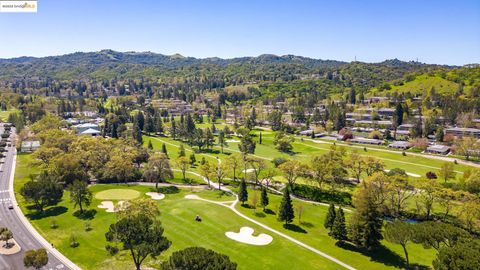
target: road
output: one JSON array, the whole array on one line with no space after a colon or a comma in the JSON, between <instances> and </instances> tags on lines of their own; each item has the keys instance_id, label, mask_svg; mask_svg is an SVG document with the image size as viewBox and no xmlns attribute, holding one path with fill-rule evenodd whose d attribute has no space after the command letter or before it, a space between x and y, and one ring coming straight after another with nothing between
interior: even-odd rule
<instances>
[{"instance_id":1,"label":"road","mask_svg":"<svg viewBox=\"0 0 480 270\"><path fill-rule=\"evenodd\" d=\"M4 159L4 164L0 165L2 172L0 172L0 226L9 228L12 232L15 240L22 248L21 252L13 255L0 255L0 270L21 270L26 269L23 265L23 257L26 250L43 248L44 246L34 234L22 221L21 212L16 209L8 209L8 205L13 205L15 208L18 207L10 189L13 188L13 184L14 164L16 157L16 150L14 146L10 146ZM42 269L54 270L67 269L72 269L71 267L67 267L57 256L47 249L49 258L49 264ZM12 127L12 142L15 131ZM0 133L3 133L3 127L0 127Z\"/></svg>"}]
</instances>

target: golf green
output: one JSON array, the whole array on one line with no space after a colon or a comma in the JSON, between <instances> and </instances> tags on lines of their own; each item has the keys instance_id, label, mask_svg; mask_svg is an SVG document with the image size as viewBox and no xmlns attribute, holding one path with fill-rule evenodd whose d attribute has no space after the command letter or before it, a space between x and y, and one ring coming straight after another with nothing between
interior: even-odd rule
<instances>
[{"instance_id":1,"label":"golf green","mask_svg":"<svg viewBox=\"0 0 480 270\"><path fill-rule=\"evenodd\" d=\"M95 196L96 199L103 200L129 200L137 198L141 195L140 192L132 189L109 189L97 193Z\"/></svg>"}]
</instances>

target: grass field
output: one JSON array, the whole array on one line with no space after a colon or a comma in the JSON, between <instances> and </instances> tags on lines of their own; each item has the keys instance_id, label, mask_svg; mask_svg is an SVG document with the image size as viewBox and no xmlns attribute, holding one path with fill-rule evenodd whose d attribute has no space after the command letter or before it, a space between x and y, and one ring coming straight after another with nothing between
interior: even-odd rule
<instances>
[{"instance_id":1,"label":"grass field","mask_svg":"<svg viewBox=\"0 0 480 270\"><path fill-rule=\"evenodd\" d=\"M223 234L228 231L238 231L241 226L249 226L254 228L256 233L268 233L263 229L235 215L227 208L206 202L184 199L184 195L194 193L208 199L216 199L221 195L216 191L193 191L188 189L182 190L176 194L167 194L166 198L158 203L162 214L160 218L165 229L165 234L173 243L172 247L156 260L150 259L144 265L158 268L159 262L166 259L173 251L192 246L200 246L216 250L230 256L233 261L239 263L239 269L258 269L259 265L267 269L292 269L298 266L304 269L341 269L341 267L330 263L325 259L281 238L274 236L274 240L271 245L260 247L233 242ZM106 241L104 235L110 224L115 222L115 213L107 213L103 210L95 207L101 202L95 197L90 208L94 213L92 219L79 219L73 215L75 210L69 201L67 192L59 205L46 209L46 214L40 217L35 215L27 215L32 223L38 231L65 255L84 269L132 269L132 264L129 255L125 252L121 252L113 258L109 256L105 249ZM137 191L143 194L151 190L151 187L139 186L107 185L96 185L90 189L96 194L105 191L124 189ZM76 236L77 240L80 244L78 248L70 248L69 243L72 234ZM204 219L201 223L195 222L194 217L198 214ZM23 211L29 212L20 196L19 198ZM222 194L220 200L232 200L232 197ZM92 230L87 232L84 228L87 222L91 224ZM58 228L54 229L50 228L53 219L58 224ZM300 256L304 257L302 261L295 260ZM19 164L26 159L19 158ZM23 182L18 180L16 186ZM22 166L18 166L19 170L23 170Z\"/></svg>"},{"instance_id":2,"label":"grass field","mask_svg":"<svg viewBox=\"0 0 480 270\"><path fill-rule=\"evenodd\" d=\"M420 94L424 95L430 91L433 87L437 93L452 93L458 89L458 84L454 82L444 79L438 76L432 76L425 74L415 78L414 80L405 83L405 84L397 86L393 85L390 90L387 91L391 93L396 92L402 93L405 92L409 92L413 94ZM378 90L374 89L373 91L375 92ZM382 92L383 95L386 92Z\"/></svg>"},{"instance_id":3,"label":"grass field","mask_svg":"<svg viewBox=\"0 0 480 270\"><path fill-rule=\"evenodd\" d=\"M382 161L385 165L386 169L400 168L409 173L423 176L430 171L437 173L440 168L445 161L417 156L407 153L405 157L401 151L390 151L384 148L374 148L367 146L367 151L364 150L364 146L354 145L336 142L336 146L341 146L346 148L348 153L356 150L360 155L374 157ZM273 144L273 132L262 130L255 130L254 135L257 142L254 156L261 158L268 162L277 157L281 157L289 159L298 159L307 163L313 155L323 154L328 152L333 143L332 141L320 140L312 140L308 138L296 136L295 142L292 144L294 152L289 154L278 151ZM178 152L181 142L172 139L168 137L156 137L144 136L144 145L146 146L150 140L155 150L160 150L163 143L165 143L168 154L173 160L178 157ZM203 157L210 162L217 162L217 158L222 160L232 153L239 153L238 146L239 142L229 142L228 146L224 147L224 154L220 153L220 147L215 145L212 152L195 154L198 162ZM455 164L454 168L457 173L457 176L461 176L461 174L470 167L462 164ZM184 143L187 156L195 152L185 143ZM260 131L262 134L262 144L258 143ZM228 140L238 141L238 138L233 137ZM191 170L198 171L195 167Z\"/></svg>"},{"instance_id":4,"label":"grass field","mask_svg":"<svg viewBox=\"0 0 480 270\"><path fill-rule=\"evenodd\" d=\"M11 109L9 110L4 111L0 110L0 120L5 122L6 121L8 120L8 116L9 116L11 112L12 113L19 111L15 109Z\"/></svg>"},{"instance_id":5,"label":"grass field","mask_svg":"<svg viewBox=\"0 0 480 270\"><path fill-rule=\"evenodd\" d=\"M239 264L239 269L344 269L320 256L266 230L242 218L229 209L212 203L185 199L184 195L193 193L205 199L221 201L233 200L233 196L217 191L201 190L183 187L177 194L167 194L165 199L157 202L161 213L160 219L165 229L165 234L173 243L171 248L155 260L149 259L145 262L145 266L157 268L161 260L165 260L173 251L192 246L206 247L228 255L231 259ZM132 269L131 257L125 252L121 252L112 258L105 250L106 241L104 235L110 224L115 222L116 215L95 207L101 202L98 196L112 200L125 199L125 195L132 197L134 193L144 197L146 192L152 191L152 187L133 185L97 185L90 187L95 196L89 210L92 216L82 219L74 216L75 209L69 199L69 195L66 191L63 199L57 206L46 209L45 215L39 216L30 211L22 197L17 194L17 199L33 225L41 234L65 255L84 269ZM384 243L386 247L373 257L358 252L349 248L338 248L322 226L327 207L295 201L294 206L302 205L305 209L300 222L296 219L293 225L286 230L272 212L264 213L259 209L255 210L237 205L238 210L250 217L332 256L358 269L392 269L402 267L402 252L399 247ZM228 231L237 231L245 225L254 228L256 233L266 233L272 235L274 241L266 246L252 246L235 242L224 235ZM17 160L15 187L16 192L27 181L30 174L37 172L35 168L29 165L30 155L20 154ZM412 263L422 267L429 267L433 258L433 252L416 245L409 246ZM276 213L280 200L279 196L271 194L269 209ZM80 246L73 248L69 246L71 235L75 235ZM197 213L204 220L200 223L193 220ZM90 224L93 229L85 232L85 223ZM56 229L50 228L53 220L59 225ZM256 191L250 190L251 199Z\"/></svg>"},{"instance_id":6,"label":"grass field","mask_svg":"<svg viewBox=\"0 0 480 270\"><path fill-rule=\"evenodd\" d=\"M278 222L275 215L264 214L261 209L251 209L237 204L237 209L248 216L252 218L318 249L324 251L342 261L359 269L380 269L403 268L403 251L400 246L390 244L386 241L382 241L383 247L373 254L362 254L354 248L350 246L342 247L336 245L335 240L328 236L328 232L323 226L323 222L327 212L327 207L318 205L303 203L295 199L294 204L296 217L289 229L285 228L282 223ZM431 263L435 256L435 251L431 250L425 249L420 245L414 244L409 244L408 247L411 263L419 268L430 267ZM280 204L281 196L275 195L269 195L270 203L269 208L276 212ZM298 217L298 205L303 205L303 212L299 221ZM249 194L250 202L255 192L260 199L259 192L251 190ZM350 212L345 212L347 221L350 215Z\"/></svg>"}]
</instances>

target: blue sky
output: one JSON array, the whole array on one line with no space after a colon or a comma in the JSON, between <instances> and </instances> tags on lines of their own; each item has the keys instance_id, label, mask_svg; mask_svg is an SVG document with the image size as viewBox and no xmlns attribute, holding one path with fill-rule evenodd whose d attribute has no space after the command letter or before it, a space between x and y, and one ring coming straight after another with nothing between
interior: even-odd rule
<instances>
[{"instance_id":1,"label":"blue sky","mask_svg":"<svg viewBox=\"0 0 480 270\"><path fill-rule=\"evenodd\" d=\"M242 56L256 56L264 53L301 55L315 58L351 61L356 57L360 61L377 62L393 58L431 63L463 65L469 63L480 63L480 1L405 0L363 1L336 0L324 1L290 0L245 0L203 1L169 0L144 1L134 0L38 0L38 14L14 14L0 13L0 58L23 56L39 56L56 55L80 51L97 51L103 49L112 49L120 51L150 51L166 54L179 53L186 56L203 57L216 56L226 58Z\"/></svg>"}]
</instances>

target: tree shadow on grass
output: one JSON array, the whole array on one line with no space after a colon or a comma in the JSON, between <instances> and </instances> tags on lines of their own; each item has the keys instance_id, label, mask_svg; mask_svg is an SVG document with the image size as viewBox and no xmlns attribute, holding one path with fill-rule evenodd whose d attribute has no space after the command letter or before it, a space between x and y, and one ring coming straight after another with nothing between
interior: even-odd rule
<instances>
[{"instance_id":1,"label":"tree shadow on grass","mask_svg":"<svg viewBox=\"0 0 480 270\"><path fill-rule=\"evenodd\" d=\"M302 222L304 221L300 222L301 225L307 228L313 228L314 226L315 225L309 222Z\"/></svg>"},{"instance_id":2,"label":"tree shadow on grass","mask_svg":"<svg viewBox=\"0 0 480 270\"><path fill-rule=\"evenodd\" d=\"M378 262L384 264L388 266L392 266L398 268L405 268L405 264L406 262L404 258L396 253L392 251L383 245L374 250L370 251L357 247L351 243L347 242L337 242L336 245L344 249L359 253L366 256L370 257L372 261ZM410 269L414 269L423 270L430 269L428 266L416 264L410 264Z\"/></svg>"},{"instance_id":3,"label":"tree shadow on grass","mask_svg":"<svg viewBox=\"0 0 480 270\"><path fill-rule=\"evenodd\" d=\"M266 217L266 214L262 212L256 212L253 214L257 217L262 218Z\"/></svg>"},{"instance_id":4,"label":"tree shadow on grass","mask_svg":"<svg viewBox=\"0 0 480 270\"><path fill-rule=\"evenodd\" d=\"M265 209L264 212L267 214L271 215L275 215L276 214L273 210L269 209Z\"/></svg>"},{"instance_id":5,"label":"tree shadow on grass","mask_svg":"<svg viewBox=\"0 0 480 270\"><path fill-rule=\"evenodd\" d=\"M295 224L284 224L283 226L285 229L300 233L302 233L306 234L308 232L301 227Z\"/></svg>"},{"instance_id":6,"label":"tree shadow on grass","mask_svg":"<svg viewBox=\"0 0 480 270\"><path fill-rule=\"evenodd\" d=\"M95 209L87 209L89 210L85 210L82 212L81 213L79 209L72 214L76 217L80 219L86 220L90 220L94 218L97 212L97 210Z\"/></svg>"},{"instance_id":7,"label":"tree shadow on grass","mask_svg":"<svg viewBox=\"0 0 480 270\"><path fill-rule=\"evenodd\" d=\"M214 149L205 149L201 152L203 153L216 154L220 154L220 150Z\"/></svg>"},{"instance_id":8,"label":"tree shadow on grass","mask_svg":"<svg viewBox=\"0 0 480 270\"><path fill-rule=\"evenodd\" d=\"M253 206L252 206L248 204L241 204L241 207L248 209L253 209Z\"/></svg>"},{"instance_id":9,"label":"tree shadow on grass","mask_svg":"<svg viewBox=\"0 0 480 270\"><path fill-rule=\"evenodd\" d=\"M30 213L26 214L27 217L32 220L36 220L44 218L53 216L57 216L66 213L68 210L68 208L63 206L55 206L44 210L43 212L39 212L37 211L33 213Z\"/></svg>"}]
</instances>

